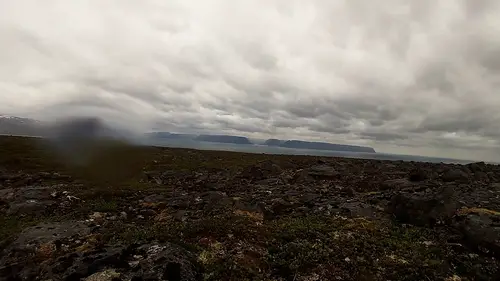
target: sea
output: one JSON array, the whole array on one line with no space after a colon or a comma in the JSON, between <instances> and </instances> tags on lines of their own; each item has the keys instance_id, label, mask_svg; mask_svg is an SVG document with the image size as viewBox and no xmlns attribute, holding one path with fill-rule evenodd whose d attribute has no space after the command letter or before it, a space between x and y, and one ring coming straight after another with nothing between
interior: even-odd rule
<instances>
[{"instance_id":1,"label":"sea","mask_svg":"<svg viewBox=\"0 0 500 281\"><path fill-rule=\"evenodd\" d=\"M236 144L196 141L182 139L184 140L150 140L143 145L150 145L166 147L188 148L192 149L228 151L250 153L265 154L292 155L303 155L316 156L339 157L365 159L388 160L399 161L397 160L406 161L440 163L467 164L475 161L457 159L411 155L383 153L374 153L356 152L304 149L297 149L280 147L257 144Z\"/></svg>"}]
</instances>

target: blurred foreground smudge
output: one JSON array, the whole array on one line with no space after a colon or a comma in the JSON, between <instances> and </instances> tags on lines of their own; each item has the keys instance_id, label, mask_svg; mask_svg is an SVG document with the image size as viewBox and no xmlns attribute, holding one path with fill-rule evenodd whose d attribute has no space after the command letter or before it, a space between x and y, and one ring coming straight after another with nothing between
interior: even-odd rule
<instances>
[{"instance_id":1,"label":"blurred foreground smudge","mask_svg":"<svg viewBox=\"0 0 500 281\"><path fill-rule=\"evenodd\" d=\"M130 143L124 135L118 131L104 124L103 121L97 118L75 118L58 122L50 128L48 144L62 163L63 162L71 173L81 179L97 185L104 185L115 184L126 181L136 175L144 165L147 159L144 148L140 148Z\"/></svg>"}]
</instances>

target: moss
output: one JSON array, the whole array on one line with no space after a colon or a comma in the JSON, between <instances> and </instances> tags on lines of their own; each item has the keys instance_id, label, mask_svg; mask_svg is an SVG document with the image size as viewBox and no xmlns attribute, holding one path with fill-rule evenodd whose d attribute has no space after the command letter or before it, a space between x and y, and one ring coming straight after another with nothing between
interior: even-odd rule
<instances>
[{"instance_id":1,"label":"moss","mask_svg":"<svg viewBox=\"0 0 500 281\"><path fill-rule=\"evenodd\" d=\"M12 216L0 215L0 242L3 241L6 243L15 238L15 236L19 233L25 228L35 225L40 222L41 222L49 219L44 217L38 216L32 216L20 217Z\"/></svg>"}]
</instances>

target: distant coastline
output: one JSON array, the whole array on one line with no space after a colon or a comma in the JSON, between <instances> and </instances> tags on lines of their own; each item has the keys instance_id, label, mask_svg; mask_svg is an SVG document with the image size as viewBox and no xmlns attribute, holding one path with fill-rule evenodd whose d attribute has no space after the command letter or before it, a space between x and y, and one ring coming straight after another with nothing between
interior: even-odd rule
<instances>
[{"instance_id":1,"label":"distant coastline","mask_svg":"<svg viewBox=\"0 0 500 281\"><path fill-rule=\"evenodd\" d=\"M306 149L313 150L334 151L353 152L372 153L376 153L376 151L371 147L341 144L328 143L324 142L316 142L297 140L290 140L268 139L262 144L269 146L296 149ZM246 145L257 144L250 141L247 137L227 135L212 135L204 134L200 135L188 134L181 134L166 132L155 132L147 134L148 138L155 140L177 140L182 139L196 141L231 144Z\"/></svg>"}]
</instances>

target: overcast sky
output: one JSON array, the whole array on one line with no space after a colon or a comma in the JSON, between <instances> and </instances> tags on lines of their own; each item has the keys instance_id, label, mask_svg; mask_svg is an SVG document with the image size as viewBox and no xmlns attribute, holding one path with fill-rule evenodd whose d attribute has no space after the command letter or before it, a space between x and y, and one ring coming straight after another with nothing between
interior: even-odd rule
<instances>
[{"instance_id":1,"label":"overcast sky","mask_svg":"<svg viewBox=\"0 0 500 281\"><path fill-rule=\"evenodd\" d=\"M256 138L295 138L374 146L377 151L500 161L500 1L492 0L245 0L0 0L0 113L47 119L69 115L93 115L138 130L158 129L182 132L211 132L236 134Z\"/></svg>"}]
</instances>

